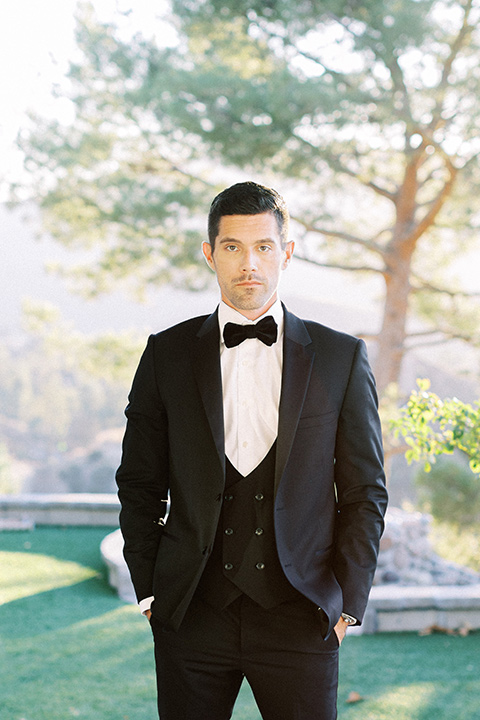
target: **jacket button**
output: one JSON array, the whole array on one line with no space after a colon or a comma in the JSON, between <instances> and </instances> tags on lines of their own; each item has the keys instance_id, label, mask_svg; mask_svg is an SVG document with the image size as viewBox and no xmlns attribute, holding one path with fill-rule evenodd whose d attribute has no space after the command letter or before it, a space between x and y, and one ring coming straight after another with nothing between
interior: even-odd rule
<instances>
[{"instance_id":1,"label":"jacket button","mask_svg":"<svg viewBox=\"0 0 480 720\"><path fill-rule=\"evenodd\" d=\"M225 529L224 533L227 535L233 535L234 531L232 528L228 528L226 529Z\"/></svg>"},{"instance_id":2,"label":"jacket button","mask_svg":"<svg viewBox=\"0 0 480 720\"><path fill-rule=\"evenodd\" d=\"M224 497L225 501L230 501L234 499L234 496L230 494L226 494Z\"/></svg>"},{"instance_id":3,"label":"jacket button","mask_svg":"<svg viewBox=\"0 0 480 720\"><path fill-rule=\"evenodd\" d=\"M257 536L261 536L264 532L265 531L261 528L257 528L255 531L255 533Z\"/></svg>"},{"instance_id":4,"label":"jacket button","mask_svg":"<svg viewBox=\"0 0 480 720\"><path fill-rule=\"evenodd\" d=\"M258 501L262 501L264 498L264 497L263 493L258 493L255 495L255 499Z\"/></svg>"},{"instance_id":5,"label":"jacket button","mask_svg":"<svg viewBox=\"0 0 480 720\"><path fill-rule=\"evenodd\" d=\"M257 570L264 570L265 568L265 564L262 562L258 562L255 567L256 567Z\"/></svg>"},{"instance_id":6,"label":"jacket button","mask_svg":"<svg viewBox=\"0 0 480 720\"><path fill-rule=\"evenodd\" d=\"M233 564L231 563L225 563L224 565L224 569L228 571L233 569Z\"/></svg>"}]
</instances>

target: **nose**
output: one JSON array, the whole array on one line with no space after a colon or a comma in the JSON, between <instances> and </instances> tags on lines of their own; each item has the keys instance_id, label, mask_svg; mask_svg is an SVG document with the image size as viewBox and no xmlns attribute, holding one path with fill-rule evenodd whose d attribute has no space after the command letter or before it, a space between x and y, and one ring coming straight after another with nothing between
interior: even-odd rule
<instances>
[{"instance_id":1,"label":"nose","mask_svg":"<svg viewBox=\"0 0 480 720\"><path fill-rule=\"evenodd\" d=\"M248 273L255 272L258 266L254 250L252 248L251 250L247 250L243 253L242 258L242 272Z\"/></svg>"}]
</instances>

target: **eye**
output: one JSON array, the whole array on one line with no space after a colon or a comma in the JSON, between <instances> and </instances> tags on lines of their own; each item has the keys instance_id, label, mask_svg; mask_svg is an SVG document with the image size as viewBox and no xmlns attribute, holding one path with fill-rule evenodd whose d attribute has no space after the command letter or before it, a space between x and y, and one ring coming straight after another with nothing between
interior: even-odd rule
<instances>
[{"instance_id":1,"label":"eye","mask_svg":"<svg viewBox=\"0 0 480 720\"><path fill-rule=\"evenodd\" d=\"M224 246L226 251L231 252L233 252L237 250L237 246L232 244L229 244Z\"/></svg>"},{"instance_id":2,"label":"eye","mask_svg":"<svg viewBox=\"0 0 480 720\"><path fill-rule=\"evenodd\" d=\"M259 251L263 253L271 250L271 247L268 245L262 245L260 246L259 247Z\"/></svg>"}]
</instances>

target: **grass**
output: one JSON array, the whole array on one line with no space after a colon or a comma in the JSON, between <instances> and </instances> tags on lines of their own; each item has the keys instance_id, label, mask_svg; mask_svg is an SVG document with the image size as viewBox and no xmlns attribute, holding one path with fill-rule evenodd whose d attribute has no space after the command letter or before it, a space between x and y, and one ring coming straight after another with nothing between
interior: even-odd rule
<instances>
[{"instance_id":1,"label":"grass","mask_svg":"<svg viewBox=\"0 0 480 720\"><path fill-rule=\"evenodd\" d=\"M121 602L108 585L99 552L100 541L109 532L109 528L40 528L30 533L14 532L0 533L0 591L3 604L0 609L0 717L4 720L155 720L156 714L153 651L149 627L136 608ZM480 633L465 637L438 635L390 634L348 637L342 648L339 699L339 720L480 720ZM249 688L245 684L237 702L233 720L260 720ZM365 699L353 704L346 702L352 690Z\"/></svg>"}]
</instances>

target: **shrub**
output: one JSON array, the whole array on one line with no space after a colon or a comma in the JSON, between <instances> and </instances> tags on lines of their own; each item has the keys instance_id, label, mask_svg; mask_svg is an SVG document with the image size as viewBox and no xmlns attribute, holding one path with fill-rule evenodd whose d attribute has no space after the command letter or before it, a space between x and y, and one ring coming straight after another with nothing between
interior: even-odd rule
<instances>
[{"instance_id":1,"label":"shrub","mask_svg":"<svg viewBox=\"0 0 480 720\"><path fill-rule=\"evenodd\" d=\"M438 521L451 523L458 526L467 525L472 525L480 520L480 482L478 476L473 473L466 464L453 460L439 459L428 473L423 470L416 472L415 480L419 493L419 502L423 510L428 510Z\"/></svg>"}]
</instances>

